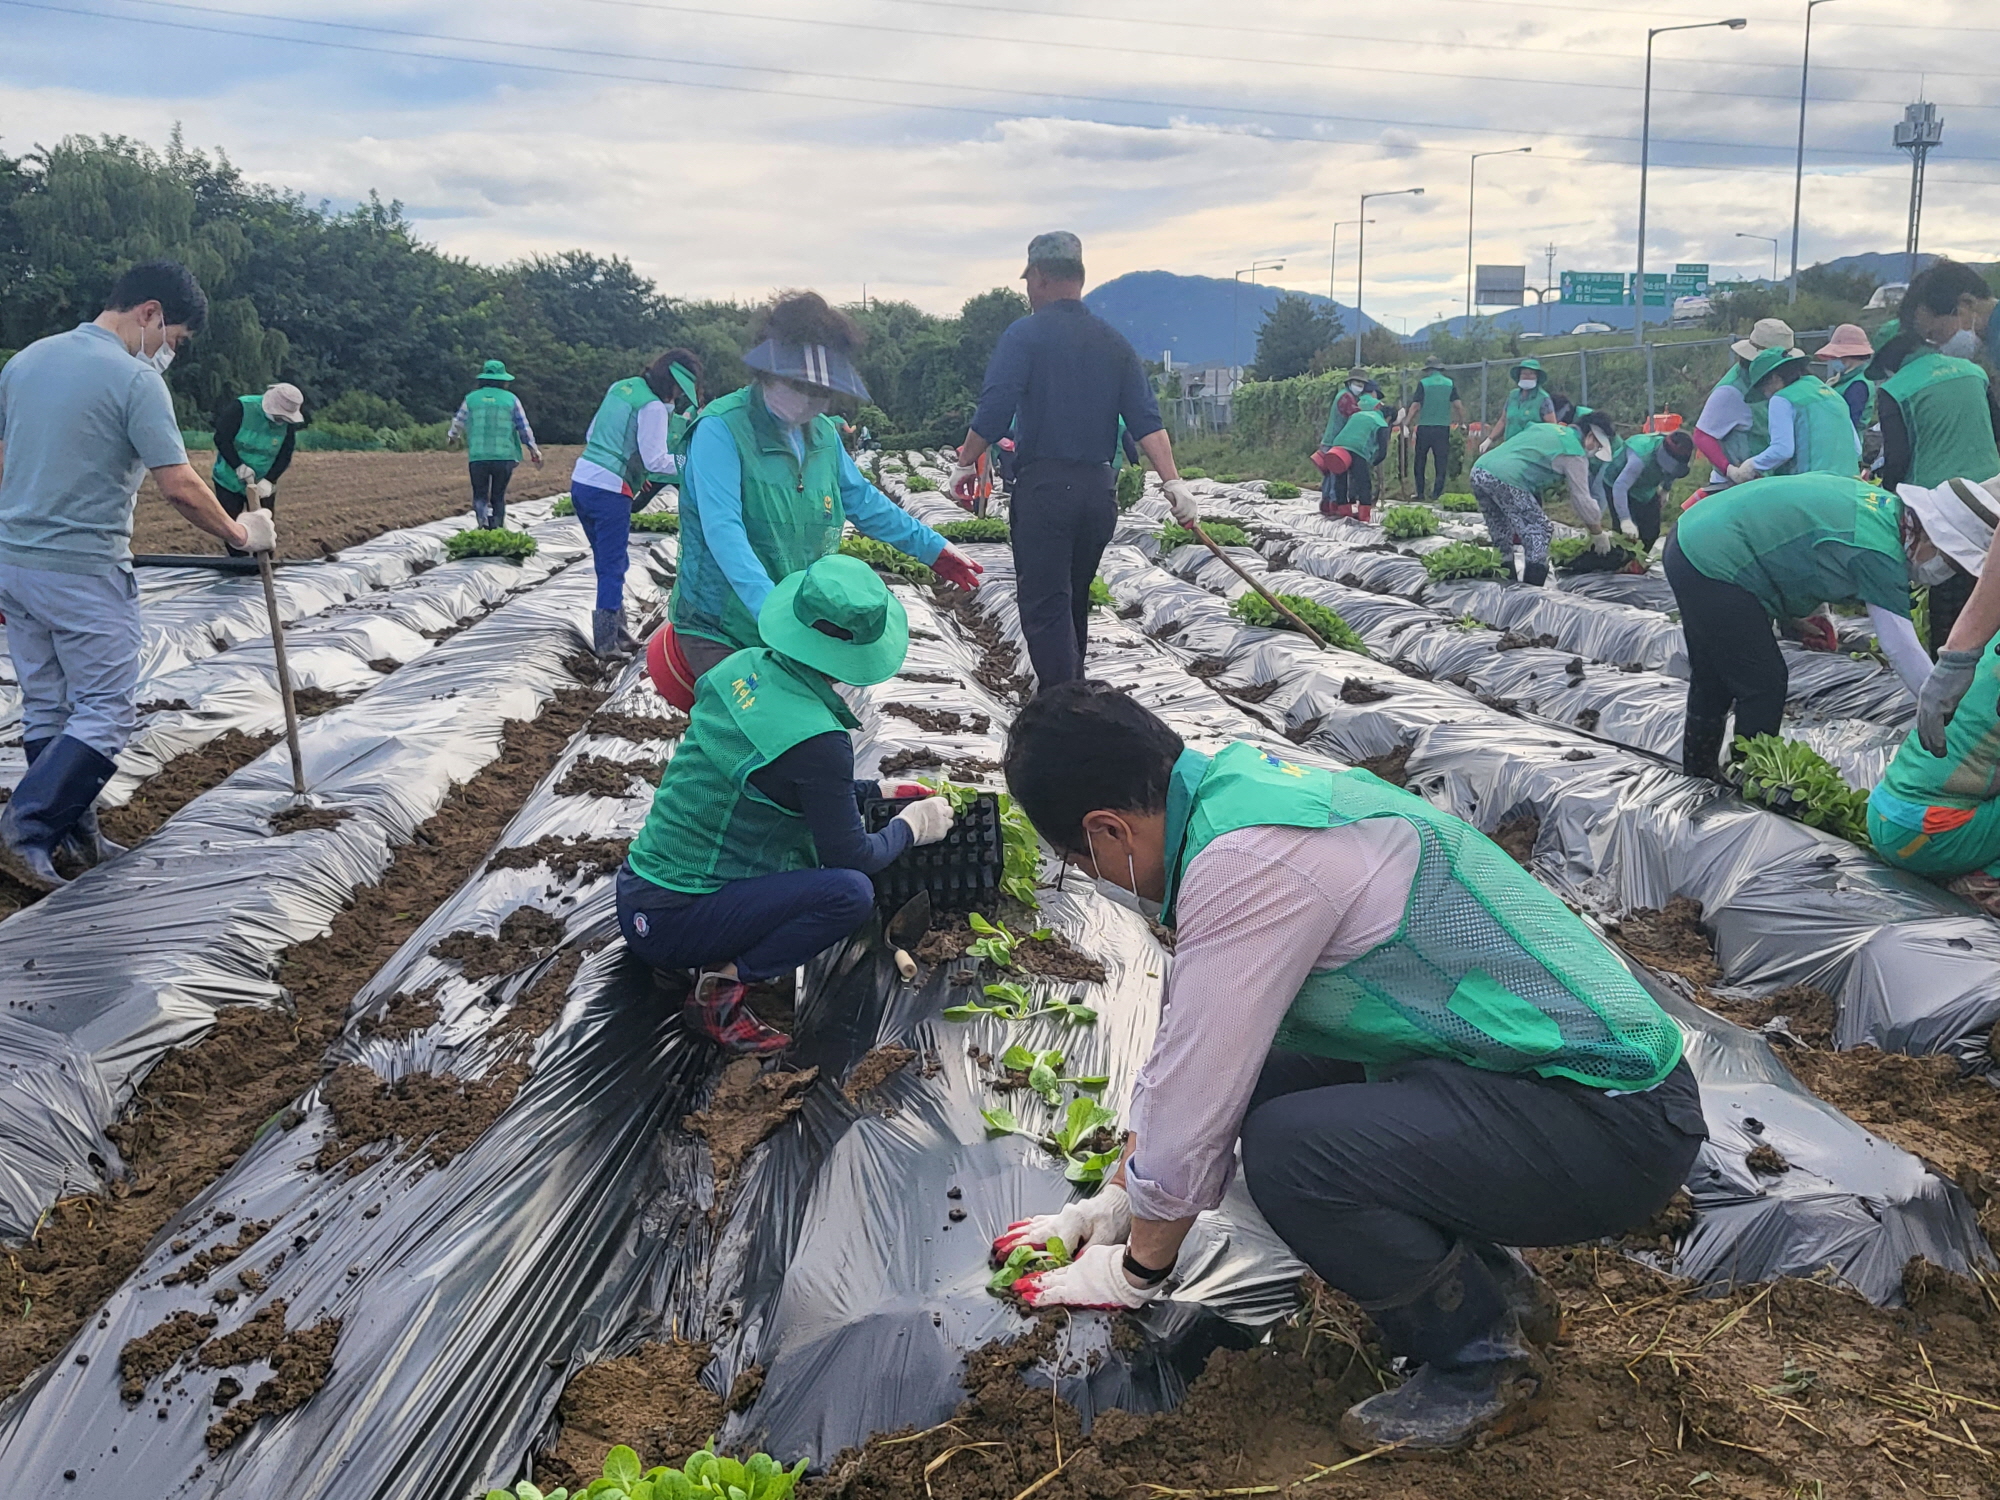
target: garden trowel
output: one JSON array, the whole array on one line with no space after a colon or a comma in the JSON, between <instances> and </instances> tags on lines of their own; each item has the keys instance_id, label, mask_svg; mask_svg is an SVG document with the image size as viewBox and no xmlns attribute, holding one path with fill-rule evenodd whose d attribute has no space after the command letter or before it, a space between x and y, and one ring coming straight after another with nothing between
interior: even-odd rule
<instances>
[{"instance_id":1,"label":"garden trowel","mask_svg":"<svg viewBox=\"0 0 2000 1500\"><path fill-rule=\"evenodd\" d=\"M902 906L889 921L886 934L900 976L906 982L914 981L918 968L910 951L920 946L930 927L933 915L932 901L929 891L921 891Z\"/></svg>"}]
</instances>

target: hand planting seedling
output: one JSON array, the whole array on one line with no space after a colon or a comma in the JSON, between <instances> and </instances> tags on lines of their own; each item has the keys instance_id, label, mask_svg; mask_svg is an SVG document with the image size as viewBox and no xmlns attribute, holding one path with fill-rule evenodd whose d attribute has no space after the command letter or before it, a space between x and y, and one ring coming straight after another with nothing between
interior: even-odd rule
<instances>
[{"instance_id":1,"label":"hand planting seedling","mask_svg":"<svg viewBox=\"0 0 2000 1500\"><path fill-rule=\"evenodd\" d=\"M1038 1008L1031 993L1019 983L1001 981L984 987L982 993L990 1003L970 1002L945 1008L942 1013L944 1020L967 1021L981 1015L991 1015L1010 1022L1026 1021L1046 1016L1059 1016L1076 1024L1094 1023L1098 1016L1094 1009L1079 1002L1053 999Z\"/></svg>"},{"instance_id":2,"label":"hand planting seedling","mask_svg":"<svg viewBox=\"0 0 2000 1500\"><path fill-rule=\"evenodd\" d=\"M841 542L840 553L863 560L879 572L887 572L920 583L934 583L935 576L929 567L883 542L860 536L848 536Z\"/></svg>"},{"instance_id":3,"label":"hand planting seedling","mask_svg":"<svg viewBox=\"0 0 2000 1500\"><path fill-rule=\"evenodd\" d=\"M1000 892L1030 910L1039 910L1038 886L1041 867L1040 846L1032 824L1009 795L1000 792L997 796L1002 840L1002 872L999 884ZM962 814L981 793L981 788L943 779L919 778L920 783L948 799L955 814Z\"/></svg>"},{"instance_id":4,"label":"hand planting seedling","mask_svg":"<svg viewBox=\"0 0 2000 1500\"><path fill-rule=\"evenodd\" d=\"M679 512L643 511L630 516L630 531L644 533L679 534L681 520Z\"/></svg>"},{"instance_id":5,"label":"hand planting seedling","mask_svg":"<svg viewBox=\"0 0 2000 1500\"><path fill-rule=\"evenodd\" d=\"M1278 597L1330 646L1364 655L1369 655L1368 647L1337 612L1310 598L1293 594L1282 594ZM1295 626L1260 595L1250 591L1231 602L1229 614L1245 623L1265 628L1295 630Z\"/></svg>"},{"instance_id":6,"label":"hand planting seedling","mask_svg":"<svg viewBox=\"0 0 2000 1500\"><path fill-rule=\"evenodd\" d=\"M946 523L935 528L949 542L1007 542L1011 537L1009 522L997 517L974 517L966 520Z\"/></svg>"},{"instance_id":7,"label":"hand planting seedling","mask_svg":"<svg viewBox=\"0 0 2000 1500\"><path fill-rule=\"evenodd\" d=\"M1425 555L1423 562L1429 577L1434 581L1465 579L1503 579L1510 576L1506 561L1498 549L1469 542L1455 542Z\"/></svg>"},{"instance_id":8,"label":"hand planting seedling","mask_svg":"<svg viewBox=\"0 0 2000 1500\"><path fill-rule=\"evenodd\" d=\"M1296 499L1302 494L1299 486L1285 481L1268 481L1265 487L1266 498L1279 499Z\"/></svg>"},{"instance_id":9,"label":"hand planting seedling","mask_svg":"<svg viewBox=\"0 0 2000 1500\"><path fill-rule=\"evenodd\" d=\"M1017 1134L1038 1141L1046 1150L1065 1161L1065 1178L1076 1183L1100 1183L1116 1166L1122 1154L1122 1139L1115 1129L1116 1112L1092 1098L1074 1096L1058 1123L1044 1134L1023 1127L1011 1110L1000 1108L981 1110L982 1118L990 1134Z\"/></svg>"},{"instance_id":10,"label":"hand planting seedling","mask_svg":"<svg viewBox=\"0 0 2000 1500\"><path fill-rule=\"evenodd\" d=\"M1396 540L1411 540L1435 534L1440 529L1435 513L1424 505L1399 505L1388 508L1379 520L1387 536Z\"/></svg>"},{"instance_id":11,"label":"hand planting seedling","mask_svg":"<svg viewBox=\"0 0 2000 1500\"><path fill-rule=\"evenodd\" d=\"M1448 493L1441 496L1434 502L1439 510L1452 513L1476 513L1479 507L1475 498L1468 493Z\"/></svg>"},{"instance_id":12,"label":"hand planting seedling","mask_svg":"<svg viewBox=\"0 0 2000 1500\"><path fill-rule=\"evenodd\" d=\"M524 533L504 529L476 528L455 533L446 540L446 550L449 558L456 560L472 557L497 557L520 561L534 554L539 547L535 539Z\"/></svg>"},{"instance_id":13,"label":"hand planting seedling","mask_svg":"<svg viewBox=\"0 0 2000 1500\"><path fill-rule=\"evenodd\" d=\"M1051 1237L1042 1250L1022 1244L1011 1251L1004 1262L989 1279L989 1290L997 1294L1008 1292L1020 1277L1060 1268L1070 1263L1071 1258L1063 1241L1058 1237Z\"/></svg>"},{"instance_id":14,"label":"hand planting seedling","mask_svg":"<svg viewBox=\"0 0 2000 1500\"><path fill-rule=\"evenodd\" d=\"M1571 570L1587 555L1596 556L1591 551L1590 538L1573 536L1555 539L1550 546L1550 562L1558 569ZM1614 533L1611 537L1612 551L1603 564L1608 569L1626 566L1634 562L1643 561L1647 554L1644 546L1635 539Z\"/></svg>"},{"instance_id":15,"label":"hand planting seedling","mask_svg":"<svg viewBox=\"0 0 2000 1500\"><path fill-rule=\"evenodd\" d=\"M1734 745L1744 798L1865 847L1872 847L1867 830L1868 793L1849 787L1836 767L1808 745L1771 735L1761 735L1751 740L1738 736Z\"/></svg>"},{"instance_id":16,"label":"hand planting seedling","mask_svg":"<svg viewBox=\"0 0 2000 1500\"><path fill-rule=\"evenodd\" d=\"M1201 523L1210 540L1220 546L1250 546L1250 536L1232 521L1213 521L1203 517ZM1182 546L1200 543L1193 532L1170 521L1161 529L1160 544L1163 552L1174 550Z\"/></svg>"}]
</instances>

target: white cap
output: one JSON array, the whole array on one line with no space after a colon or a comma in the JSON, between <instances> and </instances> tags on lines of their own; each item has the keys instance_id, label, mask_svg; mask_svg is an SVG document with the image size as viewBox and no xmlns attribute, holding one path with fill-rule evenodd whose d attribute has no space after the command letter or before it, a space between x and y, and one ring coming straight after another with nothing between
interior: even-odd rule
<instances>
[{"instance_id":1,"label":"white cap","mask_svg":"<svg viewBox=\"0 0 2000 1500\"><path fill-rule=\"evenodd\" d=\"M1925 532L1944 555L1977 578L2000 525L2000 475L1980 483L1959 477L1933 489L1901 484L1896 492L1921 522Z\"/></svg>"},{"instance_id":2,"label":"white cap","mask_svg":"<svg viewBox=\"0 0 2000 1500\"><path fill-rule=\"evenodd\" d=\"M268 387L261 400L262 409L267 417L274 421L298 424L303 422L303 394L295 385L280 382Z\"/></svg>"}]
</instances>

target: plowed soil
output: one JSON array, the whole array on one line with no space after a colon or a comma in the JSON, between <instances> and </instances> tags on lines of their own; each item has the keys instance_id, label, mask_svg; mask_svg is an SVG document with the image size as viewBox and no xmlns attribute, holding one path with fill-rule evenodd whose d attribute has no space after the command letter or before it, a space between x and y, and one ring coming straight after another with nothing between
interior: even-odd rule
<instances>
[{"instance_id":1,"label":"plowed soil","mask_svg":"<svg viewBox=\"0 0 2000 1500\"><path fill-rule=\"evenodd\" d=\"M470 512L472 501L463 451L418 453L314 452L298 454L278 485L274 514L282 558L322 558L387 531ZM135 554L225 554L223 545L191 527L163 498L149 476L140 489L131 545ZM541 470L524 461L515 472L508 490L509 503L565 492L579 446L549 446ZM190 459L205 477L214 455L197 451Z\"/></svg>"},{"instance_id":2,"label":"plowed soil","mask_svg":"<svg viewBox=\"0 0 2000 1500\"><path fill-rule=\"evenodd\" d=\"M681 1126L709 1144L716 1204L722 1203L729 1182L745 1157L803 1107L806 1093L818 1076L816 1067L797 1072L765 1072L756 1058L738 1058L724 1068L707 1106L684 1117Z\"/></svg>"}]
</instances>

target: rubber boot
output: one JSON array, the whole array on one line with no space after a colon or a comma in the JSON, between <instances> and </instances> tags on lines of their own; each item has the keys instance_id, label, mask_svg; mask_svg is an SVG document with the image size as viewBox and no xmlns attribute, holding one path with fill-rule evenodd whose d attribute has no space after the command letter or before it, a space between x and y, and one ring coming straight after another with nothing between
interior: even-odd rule
<instances>
[{"instance_id":1,"label":"rubber boot","mask_svg":"<svg viewBox=\"0 0 2000 1500\"><path fill-rule=\"evenodd\" d=\"M703 973L682 1006L683 1023L689 1031L712 1042L726 1052L740 1056L770 1056L790 1046L792 1037L765 1024L743 1003L747 987L742 981L715 972Z\"/></svg>"},{"instance_id":2,"label":"rubber boot","mask_svg":"<svg viewBox=\"0 0 2000 1500\"><path fill-rule=\"evenodd\" d=\"M64 734L45 744L0 815L0 870L31 888L50 892L67 883L54 866L51 856L58 845L70 834L115 770L115 763L81 741Z\"/></svg>"},{"instance_id":3,"label":"rubber boot","mask_svg":"<svg viewBox=\"0 0 2000 1500\"><path fill-rule=\"evenodd\" d=\"M57 847L56 853L67 857L82 868L89 868L127 852L127 847L108 838L102 832L94 802L80 817L68 836ZM23 742L24 756L31 767L51 742L47 739Z\"/></svg>"},{"instance_id":4,"label":"rubber boot","mask_svg":"<svg viewBox=\"0 0 2000 1500\"><path fill-rule=\"evenodd\" d=\"M1550 565L1545 561L1529 561L1525 563L1524 580L1529 587L1540 588L1546 584Z\"/></svg>"},{"instance_id":5,"label":"rubber boot","mask_svg":"<svg viewBox=\"0 0 2000 1500\"><path fill-rule=\"evenodd\" d=\"M617 659L629 653L623 648L620 638L620 621L621 611L595 608L592 612L592 650L597 657L606 660Z\"/></svg>"},{"instance_id":6,"label":"rubber boot","mask_svg":"<svg viewBox=\"0 0 2000 1500\"><path fill-rule=\"evenodd\" d=\"M1529 1429L1545 1418L1553 1400L1552 1371L1539 1351L1525 1338L1503 1288L1479 1255L1463 1242L1441 1266L1401 1300L1369 1306L1387 1350L1420 1366L1400 1387L1357 1403L1342 1417L1337 1431L1342 1442L1359 1453L1393 1445L1404 1456L1458 1452L1484 1439L1501 1438Z\"/></svg>"},{"instance_id":7,"label":"rubber boot","mask_svg":"<svg viewBox=\"0 0 2000 1500\"><path fill-rule=\"evenodd\" d=\"M1685 774L1712 780L1721 780L1720 759L1727 725L1726 719L1689 716L1684 725L1682 765Z\"/></svg>"},{"instance_id":8,"label":"rubber boot","mask_svg":"<svg viewBox=\"0 0 2000 1500\"><path fill-rule=\"evenodd\" d=\"M1552 1289L1533 1270L1516 1250L1493 1245L1474 1245L1473 1251L1494 1277L1525 1338L1538 1347L1546 1348L1561 1341L1564 1328L1564 1314L1559 1300Z\"/></svg>"},{"instance_id":9,"label":"rubber boot","mask_svg":"<svg viewBox=\"0 0 2000 1500\"><path fill-rule=\"evenodd\" d=\"M475 524L478 529L488 529L490 525L490 515L488 503L484 498L476 498L473 503L473 511L475 518Z\"/></svg>"},{"instance_id":10,"label":"rubber boot","mask_svg":"<svg viewBox=\"0 0 2000 1500\"><path fill-rule=\"evenodd\" d=\"M1372 523L1372 504L1361 504L1354 507L1354 519L1364 523Z\"/></svg>"}]
</instances>

